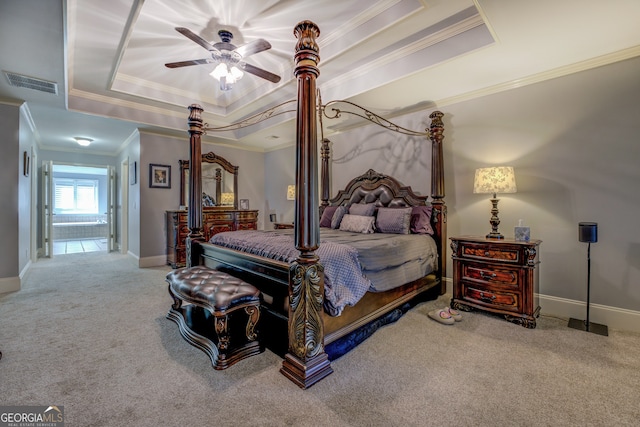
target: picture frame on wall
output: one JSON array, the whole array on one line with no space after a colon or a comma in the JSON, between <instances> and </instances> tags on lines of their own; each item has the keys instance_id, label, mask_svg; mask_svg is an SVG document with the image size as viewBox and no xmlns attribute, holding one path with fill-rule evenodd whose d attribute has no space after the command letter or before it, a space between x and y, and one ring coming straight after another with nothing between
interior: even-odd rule
<instances>
[{"instance_id":1,"label":"picture frame on wall","mask_svg":"<svg viewBox=\"0 0 640 427\"><path fill-rule=\"evenodd\" d=\"M239 206L241 210L249 210L249 199L240 199L239 202Z\"/></svg>"},{"instance_id":2,"label":"picture frame on wall","mask_svg":"<svg viewBox=\"0 0 640 427\"><path fill-rule=\"evenodd\" d=\"M149 164L149 188L171 188L171 165Z\"/></svg>"},{"instance_id":3,"label":"picture frame on wall","mask_svg":"<svg viewBox=\"0 0 640 427\"><path fill-rule=\"evenodd\" d=\"M135 161L129 164L129 177L130 185L135 185L137 182L137 162Z\"/></svg>"},{"instance_id":4,"label":"picture frame on wall","mask_svg":"<svg viewBox=\"0 0 640 427\"><path fill-rule=\"evenodd\" d=\"M23 154L23 174L26 178L27 177L29 176L30 168L30 156L29 156L27 151L24 151Z\"/></svg>"}]
</instances>

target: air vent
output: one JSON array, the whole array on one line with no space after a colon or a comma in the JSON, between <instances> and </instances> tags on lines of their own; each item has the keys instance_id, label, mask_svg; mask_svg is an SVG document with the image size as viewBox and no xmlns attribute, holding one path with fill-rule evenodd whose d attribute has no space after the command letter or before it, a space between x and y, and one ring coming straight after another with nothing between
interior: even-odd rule
<instances>
[{"instance_id":1,"label":"air vent","mask_svg":"<svg viewBox=\"0 0 640 427\"><path fill-rule=\"evenodd\" d=\"M58 94L57 83L35 78L10 72L4 71L11 86L33 89L36 90L57 95Z\"/></svg>"}]
</instances>

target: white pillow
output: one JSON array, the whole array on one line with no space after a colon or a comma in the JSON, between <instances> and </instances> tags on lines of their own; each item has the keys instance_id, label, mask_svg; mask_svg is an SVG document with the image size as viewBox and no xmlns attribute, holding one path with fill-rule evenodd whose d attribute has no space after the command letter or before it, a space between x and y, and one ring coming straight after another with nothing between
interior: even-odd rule
<instances>
[{"instance_id":1,"label":"white pillow","mask_svg":"<svg viewBox=\"0 0 640 427\"><path fill-rule=\"evenodd\" d=\"M353 215L349 214L345 214L341 221L339 229L342 231L347 231L359 233L374 233L374 227L375 217L371 216Z\"/></svg>"}]
</instances>

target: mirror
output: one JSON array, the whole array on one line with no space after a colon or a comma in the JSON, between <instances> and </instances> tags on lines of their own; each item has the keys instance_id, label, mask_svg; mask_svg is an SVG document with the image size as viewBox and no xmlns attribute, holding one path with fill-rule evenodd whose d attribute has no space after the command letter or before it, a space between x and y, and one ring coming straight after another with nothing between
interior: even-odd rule
<instances>
[{"instance_id":1,"label":"mirror","mask_svg":"<svg viewBox=\"0 0 640 427\"><path fill-rule=\"evenodd\" d=\"M204 210L237 209L238 205L237 188L238 190L238 167L233 165L223 158L211 152L202 155L202 175L203 209ZM189 160L180 160L180 206L188 206L189 192Z\"/></svg>"}]
</instances>

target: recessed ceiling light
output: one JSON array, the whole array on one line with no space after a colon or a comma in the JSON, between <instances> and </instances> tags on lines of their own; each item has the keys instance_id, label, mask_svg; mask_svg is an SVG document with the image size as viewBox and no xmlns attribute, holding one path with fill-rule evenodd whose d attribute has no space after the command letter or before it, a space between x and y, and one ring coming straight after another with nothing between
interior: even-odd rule
<instances>
[{"instance_id":1,"label":"recessed ceiling light","mask_svg":"<svg viewBox=\"0 0 640 427\"><path fill-rule=\"evenodd\" d=\"M74 137L74 138L78 144L85 147L90 145L90 144L93 140L89 138L81 137Z\"/></svg>"}]
</instances>

